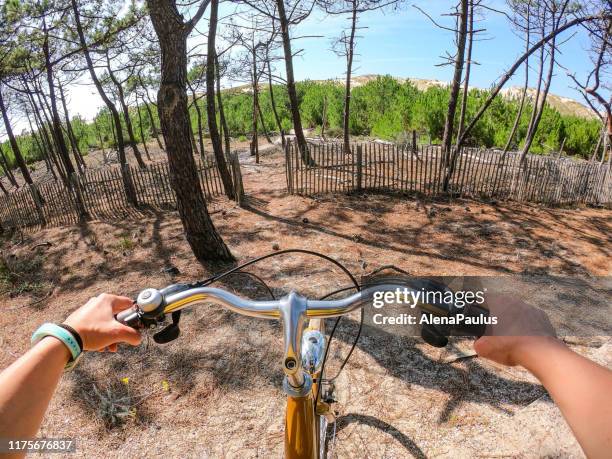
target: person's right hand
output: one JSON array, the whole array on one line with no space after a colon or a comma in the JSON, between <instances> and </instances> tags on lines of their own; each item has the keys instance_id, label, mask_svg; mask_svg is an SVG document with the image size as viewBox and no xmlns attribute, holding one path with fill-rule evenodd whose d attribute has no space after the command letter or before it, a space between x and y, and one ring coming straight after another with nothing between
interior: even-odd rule
<instances>
[{"instance_id":1,"label":"person's right hand","mask_svg":"<svg viewBox=\"0 0 612 459\"><path fill-rule=\"evenodd\" d=\"M105 293L90 299L87 303L76 310L63 322L75 329L83 339L83 350L108 350L114 353L117 349L117 344L121 342L137 346L141 341L141 336L138 331L115 320L114 315L133 306L133 300L129 298Z\"/></svg>"},{"instance_id":2,"label":"person's right hand","mask_svg":"<svg viewBox=\"0 0 612 459\"><path fill-rule=\"evenodd\" d=\"M514 297L509 296L489 294L486 298L491 316L497 317L497 324L488 326L485 335L474 342L474 348L478 355L508 366L523 365L527 352L537 352L540 348L552 345L563 345L556 337L555 332L546 314L542 311L533 307Z\"/></svg>"}]
</instances>

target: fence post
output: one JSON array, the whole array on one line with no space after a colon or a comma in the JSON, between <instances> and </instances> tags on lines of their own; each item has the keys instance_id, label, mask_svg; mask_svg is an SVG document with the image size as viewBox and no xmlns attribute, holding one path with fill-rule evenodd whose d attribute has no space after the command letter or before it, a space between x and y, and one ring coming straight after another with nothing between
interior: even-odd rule
<instances>
[{"instance_id":1,"label":"fence post","mask_svg":"<svg viewBox=\"0 0 612 459\"><path fill-rule=\"evenodd\" d=\"M415 152L416 152L417 144L417 140L416 131L414 128L412 131L412 151Z\"/></svg>"},{"instance_id":2,"label":"fence post","mask_svg":"<svg viewBox=\"0 0 612 459\"><path fill-rule=\"evenodd\" d=\"M32 195L36 210L42 226L46 226L46 221L42 207L41 197L38 189L34 183L29 184L29 189Z\"/></svg>"},{"instance_id":3,"label":"fence post","mask_svg":"<svg viewBox=\"0 0 612 459\"><path fill-rule=\"evenodd\" d=\"M357 190L360 191L362 190L362 156L363 152L362 149L362 145L357 145L356 163L357 167Z\"/></svg>"},{"instance_id":4,"label":"fence post","mask_svg":"<svg viewBox=\"0 0 612 459\"><path fill-rule=\"evenodd\" d=\"M236 152L232 154L232 158L231 160L233 176L234 189L234 193L237 204L241 207L243 206L244 196L244 190L239 161L238 154Z\"/></svg>"},{"instance_id":5,"label":"fence post","mask_svg":"<svg viewBox=\"0 0 612 459\"><path fill-rule=\"evenodd\" d=\"M293 179L293 170L291 162L290 147L290 142L285 142L284 148L286 168L287 180L288 194L294 194Z\"/></svg>"},{"instance_id":6,"label":"fence post","mask_svg":"<svg viewBox=\"0 0 612 459\"><path fill-rule=\"evenodd\" d=\"M564 137L561 144L559 151L557 155L557 158L560 158L563 154L564 147L566 139L566 137Z\"/></svg>"}]
</instances>

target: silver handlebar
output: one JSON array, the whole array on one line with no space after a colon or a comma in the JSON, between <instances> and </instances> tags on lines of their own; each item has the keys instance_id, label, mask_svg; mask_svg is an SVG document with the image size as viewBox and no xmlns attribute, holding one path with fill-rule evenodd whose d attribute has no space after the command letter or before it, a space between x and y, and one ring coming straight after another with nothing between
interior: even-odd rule
<instances>
[{"instance_id":1,"label":"silver handlebar","mask_svg":"<svg viewBox=\"0 0 612 459\"><path fill-rule=\"evenodd\" d=\"M309 318L328 318L342 316L366 305L372 300L376 292L385 292L408 289L408 291L414 290L401 283L387 283L368 287L359 292L339 300L310 300L293 291L278 300L257 301L245 299L219 288L203 287L182 289L178 286L171 286L161 291L154 289L143 290L138 296L136 303L139 310L146 314L168 314L198 303L210 302L246 316L269 319L279 319L283 322L284 342L284 353L283 368L290 391L303 390L307 381L301 367L301 344L305 321ZM439 315L448 315L448 309L441 305L422 304L422 308ZM117 320L123 320L118 315Z\"/></svg>"},{"instance_id":2,"label":"silver handlebar","mask_svg":"<svg viewBox=\"0 0 612 459\"><path fill-rule=\"evenodd\" d=\"M311 300L303 297L294 292L278 300L269 300L263 301L245 299L222 289L209 287L203 287L193 288L164 295L162 299L165 305L163 312L170 313L198 303L211 302L243 315L252 317L272 319L281 317L281 307L286 299L292 296L300 297L305 303L305 317L328 318L335 317L347 314L366 305L372 300L375 293L393 291L408 288L403 284L381 284L372 286L345 298L337 300ZM136 303L145 311L150 303L148 299L152 296L151 292L160 292L154 289L145 289L139 296ZM446 315L446 309L435 305L427 304L428 308L439 315Z\"/></svg>"},{"instance_id":3,"label":"silver handlebar","mask_svg":"<svg viewBox=\"0 0 612 459\"><path fill-rule=\"evenodd\" d=\"M207 287L198 287L166 295L164 299L166 306L163 313L168 313L182 309L190 305L205 302L211 302L243 315L254 317L271 319L279 317L278 310L279 301L260 301L245 299L222 289Z\"/></svg>"}]
</instances>

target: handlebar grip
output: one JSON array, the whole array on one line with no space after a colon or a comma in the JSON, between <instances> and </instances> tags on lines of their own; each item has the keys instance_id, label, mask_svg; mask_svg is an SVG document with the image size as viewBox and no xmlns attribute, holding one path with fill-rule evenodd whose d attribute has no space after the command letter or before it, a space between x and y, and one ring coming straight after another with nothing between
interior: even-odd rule
<instances>
[{"instance_id":1,"label":"handlebar grip","mask_svg":"<svg viewBox=\"0 0 612 459\"><path fill-rule=\"evenodd\" d=\"M123 324L131 327L135 329L143 328L143 324L139 312L135 306L125 310L118 313L115 317L117 321Z\"/></svg>"}]
</instances>

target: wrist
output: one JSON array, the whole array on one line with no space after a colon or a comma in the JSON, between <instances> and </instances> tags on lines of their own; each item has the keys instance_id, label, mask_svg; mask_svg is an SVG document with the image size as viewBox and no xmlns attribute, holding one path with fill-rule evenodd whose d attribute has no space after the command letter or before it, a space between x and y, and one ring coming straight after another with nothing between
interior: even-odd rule
<instances>
[{"instance_id":1,"label":"wrist","mask_svg":"<svg viewBox=\"0 0 612 459\"><path fill-rule=\"evenodd\" d=\"M82 351L88 350L86 341L87 341L86 337L86 333L81 326L77 322L79 321L71 321L69 316L61 325L66 326L70 328L78 335L81 342L81 347Z\"/></svg>"},{"instance_id":2,"label":"wrist","mask_svg":"<svg viewBox=\"0 0 612 459\"><path fill-rule=\"evenodd\" d=\"M73 335L78 344L80 349L81 349L81 352L85 351L84 343L82 337L82 333L77 329L79 328L72 325L66 321L62 323L57 325L65 329Z\"/></svg>"},{"instance_id":3,"label":"wrist","mask_svg":"<svg viewBox=\"0 0 612 459\"><path fill-rule=\"evenodd\" d=\"M559 340L555 337L549 336L533 336L529 337L524 337L519 346L517 346L513 353L513 360L516 364L521 366L535 374L539 367L541 362L546 360L556 353L567 349L564 343Z\"/></svg>"}]
</instances>

